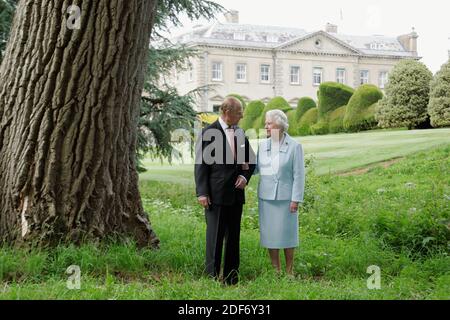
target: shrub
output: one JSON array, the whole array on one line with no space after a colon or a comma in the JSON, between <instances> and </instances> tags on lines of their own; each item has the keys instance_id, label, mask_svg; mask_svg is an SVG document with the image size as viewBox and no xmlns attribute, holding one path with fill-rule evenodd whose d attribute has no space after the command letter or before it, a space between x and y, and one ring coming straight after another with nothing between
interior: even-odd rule
<instances>
[{"instance_id":1,"label":"shrub","mask_svg":"<svg viewBox=\"0 0 450 320\"><path fill-rule=\"evenodd\" d=\"M297 130L298 134L303 136L312 134L311 133L311 126L315 124L317 122L318 118L318 109L316 108L312 108L306 112L298 122L298 126Z\"/></svg>"},{"instance_id":2,"label":"shrub","mask_svg":"<svg viewBox=\"0 0 450 320\"><path fill-rule=\"evenodd\" d=\"M260 116L253 122L253 126L252 127L257 130L264 128L265 122L265 120L263 120L263 116L262 115Z\"/></svg>"},{"instance_id":3,"label":"shrub","mask_svg":"<svg viewBox=\"0 0 450 320\"><path fill-rule=\"evenodd\" d=\"M431 83L431 88L430 99L428 107L428 112L430 116L432 126L435 127L450 126L450 59L437 73L433 79Z\"/></svg>"},{"instance_id":4,"label":"shrub","mask_svg":"<svg viewBox=\"0 0 450 320\"><path fill-rule=\"evenodd\" d=\"M293 110L293 109L286 100L282 97L274 97L274 98L270 100L264 109L261 116L260 121L258 128L255 127L255 129L264 128L265 122L265 116L267 112L271 110L278 109L286 113L291 110Z\"/></svg>"},{"instance_id":5,"label":"shrub","mask_svg":"<svg viewBox=\"0 0 450 320\"><path fill-rule=\"evenodd\" d=\"M211 124L218 120L219 116L218 114L212 113L199 113L197 117L201 122L203 127Z\"/></svg>"},{"instance_id":6,"label":"shrub","mask_svg":"<svg viewBox=\"0 0 450 320\"><path fill-rule=\"evenodd\" d=\"M329 132L332 133L336 133L345 132L345 129L343 123L346 112L347 106L342 106L331 113L329 117Z\"/></svg>"},{"instance_id":7,"label":"shrub","mask_svg":"<svg viewBox=\"0 0 450 320\"><path fill-rule=\"evenodd\" d=\"M226 96L229 97L233 97L238 99L241 103L244 110L246 109L246 103L244 99L243 100L242 96L238 94L233 93Z\"/></svg>"},{"instance_id":8,"label":"shrub","mask_svg":"<svg viewBox=\"0 0 450 320\"><path fill-rule=\"evenodd\" d=\"M292 110L292 108L286 100L282 97L274 97L273 99L269 101L265 109L264 108L264 113L265 113L270 110L279 109L285 112L291 110Z\"/></svg>"},{"instance_id":9,"label":"shrub","mask_svg":"<svg viewBox=\"0 0 450 320\"><path fill-rule=\"evenodd\" d=\"M313 124L310 128L310 130L311 134L316 135L324 135L329 133L329 126L328 121L324 120L320 120L315 124Z\"/></svg>"},{"instance_id":10,"label":"shrub","mask_svg":"<svg viewBox=\"0 0 450 320\"><path fill-rule=\"evenodd\" d=\"M288 121L289 123L288 134L291 136L297 136L298 134L297 129L298 123L296 117L296 110L291 110L287 112Z\"/></svg>"},{"instance_id":11,"label":"shrub","mask_svg":"<svg viewBox=\"0 0 450 320\"><path fill-rule=\"evenodd\" d=\"M259 100L254 100L256 101L251 101L247 106L244 112L244 116L240 123L240 127L244 129L245 130L252 128L255 121L262 113L265 107L264 103L263 102Z\"/></svg>"},{"instance_id":12,"label":"shrub","mask_svg":"<svg viewBox=\"0 0 450 320\"><path fill-rule=\"evenodd\" d=\"M379 102L379 106L375 115L379 126L384 128L407 127L411 129L426 121L428 117L427 112L427 107L429 102L430 82L432 79L432 74L425 65L421 62L413 60L401 60L393 69L390 75L389 81L386 87L386 96Z\"/></svg>"},{"instance_id":13,"label":"shrub","mask_svg":"<svg viewBox=\"0 0 450 320\"><path fill-rule=\"evenodd\" d=\"M312 98L306 97L304 97L299 100L296 111L296 118L298 122L306 112L311 109L317 107L316 103Z\"/></svg>"},{"instance_id":14,"label":"shrub","mask_svg":"<svg viewBox=\"0 0 450 320\"><path fill-rule=\"evenodd\" d=\"M347 105L354 92L352 88L342 84L333 82L325 82L320 85L318 93L319 101L318 107L319 111L319 119L325 119L326 115L340 107Z\"/></svg>"},{"instance_id":15,"label":"shrub","mask_svg":"<svg viewBox=\"0 0 450 320\"><path fill-rule=\"evenodd\" d=\"M374 117L372 121L367 122L367 116L371 116L367 114L367 110L376 103L383 98L383 93L375 85L367 84L359 87L355 92L351 98L347 106L346 111L344 118L343 125L346 131L356 132L369 129L376 127L377 123ZM374 112L374 108L370 109Z\"/></svg>"},{"instance_id":16,"label":"shrub","mask_svg":"<svg viewBox=\"0 0 450 320\"><path fill-rule=\"evenodd\" d=\"M379 107L377 102L364 111L361 115L358 126L359 127L359 131L370 130L376 128L378 123L375 117L375 114L378 107Z\"/></svg>"}]
</instances>

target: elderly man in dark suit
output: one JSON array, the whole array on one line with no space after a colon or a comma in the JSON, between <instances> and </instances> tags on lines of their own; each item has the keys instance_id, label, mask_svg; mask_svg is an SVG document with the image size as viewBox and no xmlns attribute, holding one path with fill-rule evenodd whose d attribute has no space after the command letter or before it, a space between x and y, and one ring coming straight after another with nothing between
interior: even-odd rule
<instances>
[{"instance_id":1,"label":"elderly man in dark suit","mask_svg":"<svg viewBox=\"0 0 450 320\"><path fill-rule=\"evenodd\" d=\"M243 130L236 126L243 116L243 109L239 100L229 96L221 106L221 115L218 120L203 130L201 136L197 142L196 149L195 179L198 201L205 209L206 222L207 226L206 235L206 273L218 280L220 273L223 243L225 239L225 252L223 274L223 281L227 284L234 285L238 283L239 264L240 230L241 219L245 197L245 189L249 182L255 168L255 155Z\"/></svg>"}]
</instances>

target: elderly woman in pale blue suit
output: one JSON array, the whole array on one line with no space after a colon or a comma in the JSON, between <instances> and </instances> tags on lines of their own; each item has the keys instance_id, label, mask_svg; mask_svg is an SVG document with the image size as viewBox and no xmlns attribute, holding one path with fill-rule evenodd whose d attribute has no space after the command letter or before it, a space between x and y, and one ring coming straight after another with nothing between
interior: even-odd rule
<instances>
[{"instance_id":1,"label":"elderly woman in pale blue suit","mask_svg":"<svg viewBox=\"0 0 450 320\"><path fill-rule=\"evenodd\" d=\"M294 249L299 246L298 225L298 205L303 202L304 196L305 177L304 158L302 146L287 134L288 120L284 112L277 110L273 110L266 113L265 128L267 132L268 139L263 140L259 146L257 158L257 171L261 174L258 188L259 208L260 238L261 245L268 249L272 264L279 273L281 269L279 249L284 249L286 261L286 272L291 275L293 274Z\"/></svg>"}]
</instances>

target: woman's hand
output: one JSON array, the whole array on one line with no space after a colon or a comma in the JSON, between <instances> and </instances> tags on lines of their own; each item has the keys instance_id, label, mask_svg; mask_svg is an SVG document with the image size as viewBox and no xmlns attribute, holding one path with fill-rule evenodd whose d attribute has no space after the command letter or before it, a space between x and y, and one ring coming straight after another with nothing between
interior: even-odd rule
<instances>
[{"instance_id":1,"label":"woman's hand","mask_svg":"<svg viewBox=\"0 0 450 320\"><path fill-rule=\"evenodd\" d=\"M297 213L298 211L299 203L297 202L291 202L290 207L291 214L292 213Z\"/></svg>"}]
</instances>

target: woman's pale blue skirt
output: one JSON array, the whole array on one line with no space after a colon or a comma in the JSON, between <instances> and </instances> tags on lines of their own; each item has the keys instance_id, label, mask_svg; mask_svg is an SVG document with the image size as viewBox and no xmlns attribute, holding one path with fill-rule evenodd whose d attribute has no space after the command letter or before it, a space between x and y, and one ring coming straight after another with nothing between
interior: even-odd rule
<instances>
[{"instance_id":1,"label":"woman's pale blue skirt","mask_svg":"<svg viewBox=\"0 0 450 320\"><path fill-rule=\"evenodd\" d=\"M298 225L298 213L294 214L290 212L290 205L291 201L275 200L267 200L259 199L259 214L260 236L260 242L262 247L273 249L295 248L299 246Z\"/></svg>"}]
</instances>

